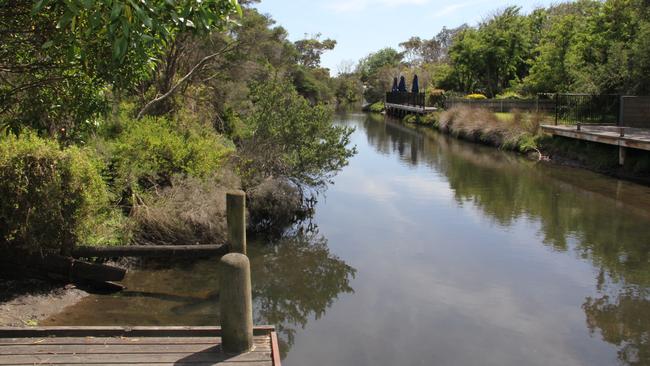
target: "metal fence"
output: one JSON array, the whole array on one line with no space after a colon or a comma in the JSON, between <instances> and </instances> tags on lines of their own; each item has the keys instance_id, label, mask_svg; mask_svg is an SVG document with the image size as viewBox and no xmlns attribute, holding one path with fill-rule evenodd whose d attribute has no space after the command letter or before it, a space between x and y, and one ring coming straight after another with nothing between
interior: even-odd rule
<instances>
[{"instance_id":1,"label":"metal fence","mask_svg":"<svg viewBox=\"0 0 650 366\"><path fill-rule=\"evenodd\" d=\"M620 95L605 94L601 95L577 94L554 94L552 95L546 95L555 99L555 124L566 124L570 125L579 123L584 124L605 124L618 125L620 122Z\"/></svg>"},{"instance_id":2,"label":"metal fence","mask_svg":"<svg viewBox=\"0 0 650 366\"><path fill-rule=\"evenodd\" d=\"M555 112L555 101L551 100L529 99L522 100L508 99L504 99L500 100L496 99L488 99L476 100L461 98L448 98L445 102L445 108L448 109L457 106L466 106L476 108L480 108L489 110L493 112L502 113L507 113L515 111L532 112L537 112L550 114Z\"/></svg>"},{"instance_id":3,"label":"metal fence","mask_svg":"<svg viewBox=\"0 0 650 366\"><path fill-rule=\"evenodd\" d=\"M423 107L425 107L425 93L398 92L386 92L386 103L394 104L409 105Z\"/></svg>"}]
</instances>

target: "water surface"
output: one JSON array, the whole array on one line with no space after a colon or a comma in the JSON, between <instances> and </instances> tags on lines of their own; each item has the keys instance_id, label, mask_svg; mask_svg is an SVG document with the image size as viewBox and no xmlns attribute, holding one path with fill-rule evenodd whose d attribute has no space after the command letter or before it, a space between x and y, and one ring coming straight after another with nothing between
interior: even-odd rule
<instances>
[{"instance_id":1,"label":"water surface","mask_svg":"<svg viewBox=\"0 0 650 366\"><path fill-rule=\"evenodd\" d=\"M359 151L318 204L314 225L273 245L250 244L256 322L275 324L280 331L285 366L327 365L650 365L650 188L579 170L534 162L506 152L455 140L428 130L413 129L389 120L360 114L340 116L338 123L356 127L353 140ZM92 296L46 323L63 325L213 325L219 322L215 259L168 269L134 272L127 277L128 292L113 296Z\"/></svg>"}]
</instances>

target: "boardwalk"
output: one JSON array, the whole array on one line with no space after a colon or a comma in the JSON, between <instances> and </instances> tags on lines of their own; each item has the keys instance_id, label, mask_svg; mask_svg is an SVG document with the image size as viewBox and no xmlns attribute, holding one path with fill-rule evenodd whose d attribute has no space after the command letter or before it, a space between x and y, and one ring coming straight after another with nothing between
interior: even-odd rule
<instances>
[{"instance_id":1,"label":"boardwalk","mask_svg":"<svg viewBox=\"0 0 650 366\"><path fill-rule=\"evenodd\" d=\"M630 148L646 150L650 150L650 129L644 129L627 127L607 126L599 126L581 125L579 131L577 126L566 126L542 125L542 131L555 135L576 139ZM621 131L623 134L621 137Z\"/></svg>"},{"instance_id":2,"label":"boardwalk","mask_svg":"<svg viewBox=\"0 0 650 366\"><path fill-rule=\"evenodd\" d=\"M178 366L187 365L197 366L208 365L239 366L281 366L277 338L273 327L256 327L254 331L254 349L250 352L238 355L226 355L221 350L221 329L217 327L136 327L132 328L118 327L60 327L58 328L34 328L28 329L0 328L0 365L145 365L153 366L174 365Z\"/></svg>"},{"instance_id":3,"label":"boardwalk","mask_svg":"<svg viewBox=\"0 0 650 366\"><path fill-rule=\"evenodd\" d=\"M438 110L437 108L433 107L427 107L411 105L385 103L386 112L389 116L402 117L408 114L416 114L423 115L427 114L432 113Z\"/></svg>"}]
</instances>

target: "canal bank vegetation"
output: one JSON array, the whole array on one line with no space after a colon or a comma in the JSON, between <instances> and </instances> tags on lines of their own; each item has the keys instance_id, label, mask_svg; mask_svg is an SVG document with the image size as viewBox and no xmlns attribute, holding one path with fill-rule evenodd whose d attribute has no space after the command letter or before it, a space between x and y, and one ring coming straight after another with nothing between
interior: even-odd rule
<instances>
[{"instance_id":1,"label":"canal bank vegetation","mask_svg":"<svg viewBox=\"0 0 650 366\"><path fill-rule=\"evenodd\" d=\"M459 138L500 148L525 153L535 152L539 154L539 142L543 137L540 126L545 117L540 114L516 111L512 113L496 113L483 109L459 106L445 111L427 114L423 116L417 115L408 115L403 118L403 122L430 127Z\"/></svg>"},{"instance_id":2,"label":"canal bank vegetation","mask_svg":"<svg viewBox=\"0 0 650 366\"><path fill-rule=\"evenodd\" d=\"M650 183L650 154L641 150L630 150L623 166L619 164L617 147L586 141L577 141L560 137L552 137L543 133L540 127L548 117L543 114L529 112L495 113L489 110L464 106L456 106L449 110L423 115L408 115L403 118L404 123L432 128L458 138L524 154L536 160L552 161L559 164L585 168L602 173L646 184Z\"/></svg>"},{"instance_id":3,"label":"canal bank vegetation","mask_svg":"<svg viewBox=\"0 0 650 366\"><path fill-rule=\"evenodd\" d=\"M356 71L366 87L364 95L367 101L372 103L383 99L385 92L390 91L394 77L404 76L410 81L414 73L419 76L421 89L440 90L451 96L481 95L490 98L519 98L533 97L538 93L572 92L594 94L615 94L644 95L650 92L650 6L644 0L610 1L583 0L572 2L562 2L524 14L520 7L512 6L496 11L474 26L462 25L456 28L444 28L432 39L413 37L399 44L400 50L386 48L373 53L360 61Z\"/></svg>"},{"instance_id":4,"label":"canal bank vegetation","mask_svg":"<svg viewBox=\"0 0 650 366\"><path fill-rule=\"evenodd\" d=\"M73 245L176 244L203 244L224 242L226 190L245 189L248 193L252 229L280 232L310 211L316 196L323 191L355 151L348 146L351 130L332 124L333 107L359 101L361 83L347 74L334 79L320 64L321 54L335 47L336 41L316 35L292 43L284 29L252 7L255 1L207 0L192 8L189 4L150 0L138 3L115 1L42 1L34 2L10 1L0 5L0 160L0 248L56 252ZM268 215L283 218L274 221Z\"/></svg>"},{"instance_id":5,"label":"canal bank vegetation","mask_svg":"<svg viewBox=\"0 0 650 366\"><path fill-rule=\"evenodd\" d=\"M650 158L647 152L634 151L621 168L615 161L619 153L610 147L595 147L593 143L568 143L562 139L552 139L541 134L538 126L544 119L543 115L514 110L510 113L497 114L478 108L484 98L486 108L495 100L529 100L520 107L530 111L536 111L535 99L543 93L578 93L598 95L645 95L650 93L650 7L647 1L584 0L572 2L562 2L523 13L520 7L512 6L494 12L475 25L462 25L456 28L444 28L432 39L413 37L399 44L400 49L386 48L373 53L360 61L356 71L366 87L364 95L369 103L382 100L392 86L393 78L402 75L409 81L418 74L420 86L427 93L427 106L451 109L427 116L408 116L407 121L431 126L461 138L526 153L563 163L584 167L621 177L645 181L650 174L647 162ZM471 105L477 109L458 108L449 104ZM449 103L449 97L460 102ZM460 98L472 100L465 103Z\"/></svg>"}]
</instances>

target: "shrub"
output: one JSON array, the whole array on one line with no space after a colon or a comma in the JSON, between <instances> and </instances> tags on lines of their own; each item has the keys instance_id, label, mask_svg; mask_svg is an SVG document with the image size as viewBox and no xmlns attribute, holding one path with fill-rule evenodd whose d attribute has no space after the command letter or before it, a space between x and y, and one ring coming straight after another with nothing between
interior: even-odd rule
<instances>
[{"instance_id":1,"label":"shrub","mask_svg":"<svg viewBox=\"0 0 650 366\"><path fill-rule=\"evenodd\" d=\"M403 122L406 123L419 123L420 119L420 116L411 114L408 114L403 118Z\"/></svg>"},{"instance_id":2,"label":"shrub","mask_svg":"<svg viewBox=\"0 0 650 366\"><path fill-rule=\"evenodd\" d=\"M207 179L189 178L174 179L172 186L163 189L159 192L146 195L134 205L131 217L133 224L133 242L140 244L188 245L199 244L216 244L225 242L226 224L226 194L229 189L239 188L239 183L234 175L228 171L220 176Z\"/></svg>"},{"instance_id":3,"label":"shrub","mask_svg":"<svg viewBox=\"0 0 650 366\"><path fill-rule=\"evenodd\" d=\"M443 108L447 96L445 90L433 88L434 87L430 87L426 89L427 106Z\"/></svg>"},{"instance_id":4,"label":"shrub","mask_svg":"<svg viewBox=\"0 0 650 366\"><path fill-rule=\"evenodd\" d=\"M385 106L384 102L380 102L382 101L374 103L369 107L370 112L375 113L381 113L385 110Z\"/></svg>"},{"instance_id":5,"label":"shrub","mask_svg":"<svg viewBox=\"0 0 650 366\"><path fill-rule=\"evenodd\" d=\"M505 118L482 108L456 107L441 113L438 126L441 130L457 136L491 145L522 152L526 152L537 149L541 119L540 115L529 113L524 114L517 112L510 114Z\"/></svg>"},{"instance_id":6,"label":"shrub","mask_svg":"<svg viewBox=\"0 0 650 366\"><path fill-rule=\"evenodd\" d=\"M476 94L470 94L465 96L465 99L476 100L484 100L488 98L485 95L481 94L474 93Z\"/></svg>"},{"instance_id":7,"label":"shrub","mask_svg":"<svg viewBox=\"0 0 650 366\"><path fill-rule=\"evenodd\" d=\"M309 213L309 208L304 205L299 189L285 180L275 179L270 179L262 183L248 192L248 208L250 215L250 227L253 232L259 233L263 233L270 236L277 236L282 234L285 230L298 221L305 218Z\"/></svg>"},{"instance_id":8,"label":"shrub","mask_svg":"<svg viewBox=\"0 0 650 366\"><path fill-rule=\"evenodd\" d=\"M131 120L124 124L124 129L113 146L111 159L118 191L123 190L140 191L155 187L166 187L171 185L172 179L175 175L199 177L208 177L221 167L225 159L234 148L232 144L214 132L211 127L201 128L195 125L184 126L164 118L155 118L151 117L140 120Z\"/></svg>"},{"instance_id":9,"label":"shrub","mask_svg":"<svg viewBox=\"0 0 650 366\"><path fill-rule=\"evenodd\" d=\"M503 93L495 96L495 99L504 100L522 100L527 99L518 93L513 91L507 91Z\"/></svg>"},{"instance_id":10,"label":"shrub","mask_svg":"<svg viewBox=\"0 0 650 366\"><path fill-rule=\"evenodd\" d=\"M96 162L89 158L87 152L75 147L60 149L57 142L40 138L31 133L26 133L20 136L8 135L0 140L0 242L9 247L33 251L56 252L69 249L77 242L83 242L92 238L96 228L103 225L102 220L111 212L108 208L109 197L107 188L101 176Z\"/></svg>"}]
</instances>

